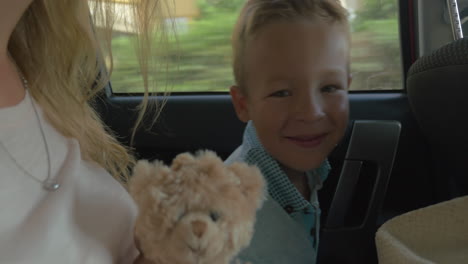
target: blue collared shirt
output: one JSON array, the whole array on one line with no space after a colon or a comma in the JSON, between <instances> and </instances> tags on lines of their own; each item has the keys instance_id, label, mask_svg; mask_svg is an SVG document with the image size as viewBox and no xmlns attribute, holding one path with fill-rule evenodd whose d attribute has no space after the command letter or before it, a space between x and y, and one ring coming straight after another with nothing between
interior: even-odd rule
<instances>
[{"instance_id":1,"label":"blue collared shirt","mask_svg":"<svg viewBox=\"0 0 468 264\"><path fill-rule=\"evenodd\" d=\"M328 161L324 161L319 168L306 172L311 192L311 196L309 200L305 199L289 179L285 172L281 168L279 163L269 154L268 154L259 140L253 122L249 121L244 132L243 141L239 155L243 161L258 166L265 178L270 196L296 221L302 226L308 234L313 247L317 249L319 229L320 211L317 195L317 191L322 187L322 183L327 177L331 168Z\"/></svg>"}]
</instances>

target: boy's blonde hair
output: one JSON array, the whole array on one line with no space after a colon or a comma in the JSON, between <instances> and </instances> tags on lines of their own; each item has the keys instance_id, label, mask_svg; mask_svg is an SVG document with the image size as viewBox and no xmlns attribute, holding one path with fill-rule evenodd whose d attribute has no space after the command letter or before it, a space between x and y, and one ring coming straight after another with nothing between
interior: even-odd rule
<instances>
[{"instance_id":1,"label":"boy's blonde hair","mask_svg":"<svg viewBox=\"0 0 468 264\"><path fill-rule=\"evenodd\" d=\"M320 19L330 22L340 23L348 29L348 12L343 8L338 0L247 0L240 14L234 30L232 38L233 58L233 68L236 85L240 88L242 92L245 92L245 78L244 59L246 47L249 40L256 36L261 29L269 24L279 22L313 21Z\"/></svg>"},{"instance_id":2,"label":"boy's blonde hair","mask_svg":"<svg viewBox=\"0 0 468 264\"><path fill-rule=\"evenodd\" d=\"M13 32L8 45L8 51L20 70L29 82L30 93L41 107L48 121L64 136L77 139L80 145L83 159L97 163L108 171L118 180L125 180L129 175L129 169L135 162L134 158L126 147L120 144L102 122L92 106L92 102L108 82L110 69L106 69L103 54L108 55L112 59L111 46L112 28L117 16L115 1L101 0L34 0L25 12ZM149 89L154 70L153 53L155 36L164 36L163 16L168 14L168 7L165 0L130 0L126 2L133 11L133 25L138 36L136 49L140 64L145 90L145 95L140 116L137 123L141 121L143 112L146 108ZM99 25L100 30L88 24Z\"/></svg>"}]
</instances>

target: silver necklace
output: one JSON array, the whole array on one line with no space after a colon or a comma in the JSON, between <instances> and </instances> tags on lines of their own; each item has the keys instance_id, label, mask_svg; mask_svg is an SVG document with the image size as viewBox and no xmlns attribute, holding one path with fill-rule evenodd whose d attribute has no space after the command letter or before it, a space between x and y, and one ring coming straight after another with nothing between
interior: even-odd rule
<instances>
[{"instance_id":1,"label":"silver necklace","mask_svg":"<svg viewBox=\"0 0 468 264\"><path fill-rule=\"evenodd\" d=\"M48 145L42 124L41 119L40 121L39 115L32 97L29 92L28 93L36 118L38 122L41 134L45 147L48 166L47 169L47 178L43 181L41 181L32 175L22 166L19 163L14 157L8 150L4 144L0 140L0 145L5 151L18 168L22 170L25 174L41 184L44 190L51 192L59 189L60 185L57 180L53 179L51 176L51 162L50 153ZM21 73L20 75L24 88L29 91L29 87L28 82L24 76Z\"/></svg>"}]
</instances>

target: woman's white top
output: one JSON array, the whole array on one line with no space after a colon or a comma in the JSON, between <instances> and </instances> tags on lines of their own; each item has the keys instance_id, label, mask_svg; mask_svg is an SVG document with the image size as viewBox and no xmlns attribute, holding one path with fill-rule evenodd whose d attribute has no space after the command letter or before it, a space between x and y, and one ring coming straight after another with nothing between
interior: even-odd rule
<instances>
[{"instance_id":1,"label":"woman's white top","mask_svg":"<svg viewBox=\"0 0 468 264\"><path fill-rule=\"evenodd\" d=\"M137 254L133 238L133 229L137 208L124 188L108 173L98 165L83 160L80 154L80 146L77 140L64 137L46 121L39 106L35 103L49 149L51 161L51 178L56 179L61 186L58 190L51 192L44 190L40 182L47 178L48 165L45 145L29 94L26 92L25 98L16 106L0 109L0 142L5 146L0 148L0 263L33 263L37 264L72 263L82 264L89 263L103 264L110 263L132 263ZM18 165L24 168L30 175L26 174Z\"/></svg>"}]
</instances>

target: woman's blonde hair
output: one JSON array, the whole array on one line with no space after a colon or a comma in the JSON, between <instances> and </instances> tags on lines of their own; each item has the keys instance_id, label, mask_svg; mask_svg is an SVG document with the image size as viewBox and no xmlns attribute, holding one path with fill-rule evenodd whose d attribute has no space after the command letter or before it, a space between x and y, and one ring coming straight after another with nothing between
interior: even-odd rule
<instances>
[{"instance_id":1,"label":"woman's blonde hair","mask_svg":"<svg viewBox=\"0 0 468 264\"><path fill-rule=\"evenodd\" d=\"M233 59L233 68L236 84L245 94L245 77L244 60L245 52L248 41L255 37L263 27L272 23L281 22L314 21L318 19L322 19L331 23L335 22L343 24L347 29L349 25L348 18L348 12L343 8L338 0L247 0L240 14L234 29L232 37Z\"/></svg>"},{"instance_id":2,"label":"woman's blonde hair","mask_svg":"<svg viewBox=\"0 0 468 264\"><path fill-rule=\"evenodd\" d=\"M8 50L20 70L29 82L30 92L41 107L48 121L64 136L77 139L80 144L82 158L96 163L103 167L117 179L125 182L135 161L129 150L118 142L110 131L105 126L93 108L92 102L108 82L112 66L105 68L104 55L109 56L112 63L111 42L113 25L118 14L113 1L107 0L34 0L21 18L10 39ZM128 0L126 6L132 8L134 20L130 22L138 37L136 48L145 89L145 94L137 124L141 121L147 105L149 89L154 68L153 54L154 40L157 36L164 36L163 16L168 14L169 7L164 0ZM102 28L98 32L96 25Z\"/></svg>"}]
</instances>

